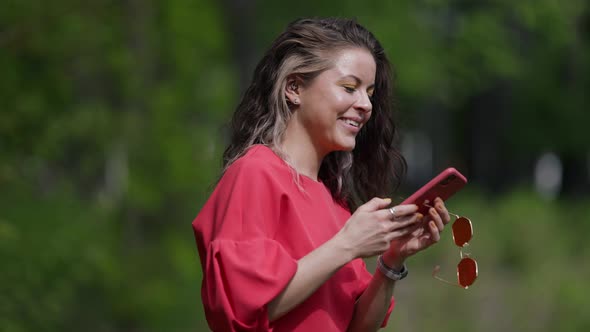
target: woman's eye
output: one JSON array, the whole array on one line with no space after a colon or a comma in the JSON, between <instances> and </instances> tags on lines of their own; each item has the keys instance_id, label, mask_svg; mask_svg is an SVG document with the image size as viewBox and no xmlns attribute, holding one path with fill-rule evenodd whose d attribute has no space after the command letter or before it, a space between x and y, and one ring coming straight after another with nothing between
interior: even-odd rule
<instances>
[{"instance_id":1,"label":"woman's eye","mask_svg":"<svg viewBox=\"0 0 590 332\"><path fill-rule=\"evenodd\" d=\"M348 93L352 93L356 91L357 90L353 87L348 86L344 86L344 88Z\"/></svg>"}]
</instances>

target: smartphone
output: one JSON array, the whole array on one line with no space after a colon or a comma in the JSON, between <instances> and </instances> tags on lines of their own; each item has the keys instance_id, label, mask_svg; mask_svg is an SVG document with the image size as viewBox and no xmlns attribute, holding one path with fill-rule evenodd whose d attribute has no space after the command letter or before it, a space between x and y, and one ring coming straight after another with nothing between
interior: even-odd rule
<instances>
[{"instance_id":1,"label":"smartphone","mask_svg":"<svg viewBox=\"0 0 590 332\"><path fill-rule=\"evenodd\" d=\"M467 184L467 178L454 168L447 168L402 202L400 205L407 204L414 204L418 205L418 211L424 215L428 213L429 208L426 204L433 206L434 199L439 196L444 202L461 189Z\"/></svg>"}]
</instances>

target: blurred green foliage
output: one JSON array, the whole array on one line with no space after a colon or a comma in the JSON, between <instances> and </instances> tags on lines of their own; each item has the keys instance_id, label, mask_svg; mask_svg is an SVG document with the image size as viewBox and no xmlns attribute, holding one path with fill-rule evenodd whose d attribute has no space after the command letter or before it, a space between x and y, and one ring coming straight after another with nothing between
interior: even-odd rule
<instances>
[{"instance_id":1,"label":"blurred green foliage","mask_svg":"<svg viewBox=\"0 0 590 332\"><path fill-rule=\"evenodd\" d=\"M417 128L424 122L418 110L431 103L446 111L459 130L441 135L452 136L453 154L476 138L465 129L473 115L471 100L500 84L509 90L509 108L487 112L484 121L501 121L502 152L509 156L529 156L548 149L575 156L590 146L585 125L590 122L587 94L590 85L589 4L582 1L441 1L346 1L254 2L194 0L146 1L57 1L3 0L0 16L0 256L3 262L0 277L0 330L10 332L33 331L178 331L207 330L200 299L200 266L190 224L213 187L220 170L221 154L227 140L223 125L227 122L247 78L239 73L247 52L256 59L289 21L302 16L354 16L378 36L397 70L399 103L406 129ZM585 311L590 252L585 236L590 230L590 212L587 196L571 200L544 201L529 189L530 183L525 176L522 189L514 188L501 196L490 196L485 187L473 186L450 202L451 209L473 219L476 235L469 249L480 265L480 279L467 291L448 287L430 278L430 267L440 263L450 280L459 255L447 232L438 247L411 259L411 277L397 288L398 305L390 323L390 330L484 331L507 330L519 331L588 330L590 323Z\"/></svg>"}]
</instances>

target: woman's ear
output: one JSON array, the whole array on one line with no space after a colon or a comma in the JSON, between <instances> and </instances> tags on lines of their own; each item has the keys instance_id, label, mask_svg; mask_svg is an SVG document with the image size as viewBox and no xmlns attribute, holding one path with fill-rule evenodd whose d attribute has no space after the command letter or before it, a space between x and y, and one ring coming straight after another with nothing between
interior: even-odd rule
<instances>
[{"instance_id":1,"label":"woman's ear","mask_svg":"<svg viewBox=\"0 0 590 332\"><path fill-rule=\"evenodd\" d=\"M286 100L288 104L296 106L300 104L300 87L301 89L300 79L295 75L288 75L285 88L285 94Z\"/></svg>"}]
</instances>

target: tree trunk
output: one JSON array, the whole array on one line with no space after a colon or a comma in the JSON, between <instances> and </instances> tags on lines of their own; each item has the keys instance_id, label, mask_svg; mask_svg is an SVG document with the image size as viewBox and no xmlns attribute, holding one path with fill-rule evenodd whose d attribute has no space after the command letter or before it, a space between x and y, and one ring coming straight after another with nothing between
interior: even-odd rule
<instances>
[{"instance_id":1,"label":"tree trunk","mask_svg":"<svg viewBox=\"0 0 590 332\"><path fill-rule=\"evenodd\" d=\"M256 45L254 36L256 23L255 12L255 0L224 0L223 3L225 10L230 41L231 42L232 56L238 72L241 96L249 84L256 62L257 52L253 46Z\"/></svg>"}]
</instances>

